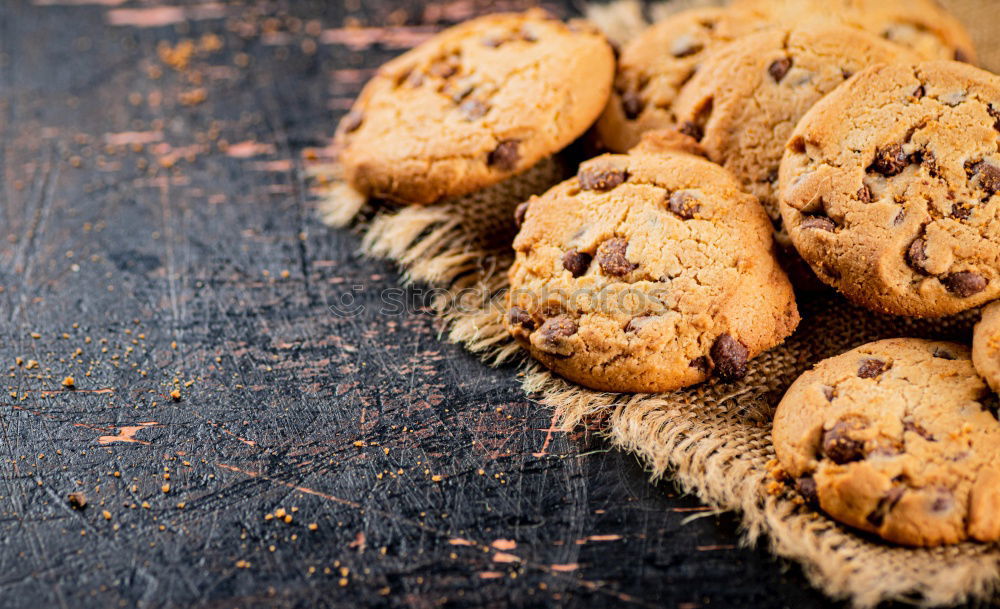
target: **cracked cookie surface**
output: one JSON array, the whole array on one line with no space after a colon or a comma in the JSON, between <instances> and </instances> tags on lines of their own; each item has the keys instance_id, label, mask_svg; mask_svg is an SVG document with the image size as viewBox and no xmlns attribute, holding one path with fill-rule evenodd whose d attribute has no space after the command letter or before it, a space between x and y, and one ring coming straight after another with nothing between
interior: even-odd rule
<instances>
[{"instance_id":1,"label":"cracked cookie surface","mask_svg":"<svg viewBox=\"0 0 1000 609\"><path fill-rule=\"evenodd\" d=\"M894 339L871 343L823 361L801 376L789 389L777 408L772 435L775 450L783 471L793 478L802 497L839 521L896 543L917 546L931 546L956 543L970 538L986 542L1000 539L1000 427L993 409L994 397L973 366L968 348L957 344L913 339Z\"/></svg>"},{"instance_id":2,"label":"cracked cookie surface","mask_svg":"<svg viewBox=\"0 0 1000 609\"><path fill-rule=\"evenodd\" d=\"M749 35L723 46L705 58L698 71L676 99L674 110L679 129L697 139L706 150L710 159L723 165L742 181L745 189L759 198L776 224L780 218L777 200L777 178L784 147L798 120L820 99L858 71L875 64L891 61L917 60L916 56L905 49L860 30L844 26L821 23L789 29L775 28ZM779 230L779 240L786 240Z\"/></svg>"},{"instance_id":3,"label":"cracked cookie surface","mask_svg":"<svg viewBox=\"0 0 1000 609\"><path fill-rule=\"evenodd\" d=\"M475 19L447 30L381 67L340 124L336 138L346 178L364 194L406 203L429 204L443 197L462 195L496 183L525 170L571 143L594 122L607 103L614 74L614 52L601 34L583 23L566 25L537 9L523 13L498 14Z\"/></svg>"},{"instance_id":4,"label":"cracked cookie surface","mask_svg":"<svg viewBox=\"0 0 1000 609\"><path fill-rule=\"evenodd\" d=\"M511 269L505 324L515 339L543 364L564 377L593 389L624 392L660 392L700 383L715 375L725 381L744 377L750 359L782 342L796 328L799 319L791 285L774 257L770 223L756 198L741 191L735 179L727 171L690 152L697 147L688 139L673 132L653 132L628 155L604 155L581 164L579 175L528 201L520 231L514 242L516 260Z\"/></svg>"},{"instance_id":5,"label":"cracked cookie surface","mask_svg":"<svg viewBox=\"0 0 1000 609\"><path fill-rule=\"evenodd\" d=\"M970 35L961 23L934 0L734 0L731 6L736 21L747 23L791 25L821 20L838 22L861 29L911 49L923 60L957 60L975 64L976 56Z\"/></svg>"},{"instance_id":6,"label":"cracked cookie surface","mask_svg":"<svg viewBox=\"0 0 1000 609\"><path fill-rule=\"evenodd\" d=\"M1000 77L959 62L882 65L868 69L823 99L801 120L788 143L780 169L781 213L793 244L818 276L853 300L876 311L900 315L931 317L955 314L998 298L1000 291Z\"/></svg>"}]
</instances>

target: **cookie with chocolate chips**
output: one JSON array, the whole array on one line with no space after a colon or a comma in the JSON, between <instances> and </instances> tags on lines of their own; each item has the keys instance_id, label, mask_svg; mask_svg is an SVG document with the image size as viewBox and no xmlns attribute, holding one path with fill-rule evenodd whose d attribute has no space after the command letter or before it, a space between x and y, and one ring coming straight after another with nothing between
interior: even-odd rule
<instances>
[{"instance_id":1,"label":"cookie with chocolate chips","mask_svg":"<svg viewBox=\"0 0 1000 609\"><path fill-rule=\"evenodd\" d=\"M890 61L917 60L916 56L904 48L863 31L842 25L819 23L789 29L775 28L749 35L723 46L705 58L694 77L684 86L672 107L679 127L699 141L711 159L729 169L742 183L744 188L759 198L775 223L781 221L777 198L777 178L785 144L799 119L822 97L843 83L851 75L869 66ZM787 238L779 230L779 240L787 243Z\"/></svg>"},{"instance_id":2,"label":"cookie with chocolate chips","mask_svg":"<svg viewBox=\"0 0 1000 609\"><path fill-rule=\"evenodd\" d=\"M981 318L974 329L972 355L974 364L977 371L996 393L1000 393L1000 302L995 302L983 308Z\"/></svg>"},{"instance_id":3,"label":"cookie with chocolate chips","mask_svg":"<svg viewBox=\"0 0 1000 609\"><path fill-rule=\"evenodd\" d=\"M505 323L512 336L540 362L568 379L594 389L621 392L663 392L699 383L713 377L729 382L746 376L751 359L782 342L796 328L799 318L790 283L774 258L770 223L756 198L743 192L730 173L692 152L697 146L677 133L653 133L628 155L605 155L583 163L577 176L530 200L514 245L516 259L511 269Z\"/></svg>"},{"instance_id":4,"label":"cookie with chocolate chips","mask_svg":"<svg viewBox=\"0 0 1000 609\"><path fill-rule=\"evenodd\" d=\"M959 62L881 65L860 73L817 104L799 123L787 145L780 172L781 212L792 243L821 279L855 301L874 310L899 315L934 317L957 313L1000 298L1000 86L1000 77Z\"/></svg>"},{"instance_id":5,"label":"cookie with chocolate chips","mask_svg":"<svg viewBox=\"0 0 1000 609\"><path fill-rule=\"evenodd\" d=\"M971 539L987 542L1000 540L1000 423L988 406L993 395L974 369L968 348L956 344L912 339L894 339L871 343L823 361L793 383L777 408L772 435L780 466L793 481L803 498L835 519L895 543L916 546L952 544Z\"/></svg>"},{"instance_id":6,"label":"cookie with chocolate chips","mask_svg":"<svg viewBox=\"0 0 1000 609\"><path fill-rule=\"evenodd\" d=\"M601 144L612 152L625 152L640 142L642 134L646 131L675 127L672 105L681 87L691 79L704 57L713 49L727 41L728 37L720 36L720 23L726 20L727 12L720 8L700 8L680 12L652 25L622 49L613 91L607 107L596 124L596 131Z\"/></svg>"},{"instance_id":7,"label":"cookie with chocolate chips","mask_svg":"<svg viewBox=\"0 0 1000 609\"><path fill-rule=\"evenodd\" d=\"M819 21L830 21L858 28L913 50L924 60L956 60L974 63L976 56L970 35L961 23L935 0L734 0L730 7L736 23L769 23L787 26Z\"/></svg>"},{"instance_id":8,"label":"cookie with chocolate chips","mask_svg":"<svg viewBox=\"0 0 1000 609\"><path fill-rule=\"evenodd\" d=\"M336 138L346 178L365 195L416 204L430 204L443 197L467 194L518 174L571 143L592 125L606 105L614 74L614 51L602 35L584 24L565 24L538 10L515 14L497 14L475 19L454 27L384 65L364 89L348 115L341 121Z\"/></svg>"}]
</instances>

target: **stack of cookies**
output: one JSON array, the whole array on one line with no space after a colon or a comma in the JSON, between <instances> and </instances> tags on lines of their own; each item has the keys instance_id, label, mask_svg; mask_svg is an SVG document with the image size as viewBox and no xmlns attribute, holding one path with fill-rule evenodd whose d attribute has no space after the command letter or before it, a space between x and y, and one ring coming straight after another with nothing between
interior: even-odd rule
<instances>
[{"instance_id":1,"label":"stack of cookies","mask_svg":"<svg viewBox=\"0 0 1000 609\"><path fill-rule=\"evenodd\" d=\"M784 342L800 323L795 291L812 298L839 298L816 290L823 283L875 313L941 318L1000 300L1000 77L974 67L975 52L963 27L933 0L735 0L730 7L688 10L661 21L616 53L600 32L583 22L562 23L541 11L488 16L454 27L382 67L338 128L337 141L345 177L361 194L402 204L423 205L480 190L522 173L580 139L607 153L581 162L575 176L518 206L505 324L512 337L538 361L568 380L602 392L654 393L743 379L752 359ZM993 390L1000 390L1000 303L986 307L971 349L961 345L903 338L872 343L822 362L793 384L776 410L773 437L781 477L807 502L846 524L896 543L923 546L1000 539L1000 429Z\"/></svg>"}]
</instances>

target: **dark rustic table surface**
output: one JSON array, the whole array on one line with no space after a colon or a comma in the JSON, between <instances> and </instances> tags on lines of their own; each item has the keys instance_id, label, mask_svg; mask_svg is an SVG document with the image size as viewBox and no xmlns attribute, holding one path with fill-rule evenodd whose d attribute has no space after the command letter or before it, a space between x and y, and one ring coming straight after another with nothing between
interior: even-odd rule
<instances>
[{"instance_id":1,"label":"dark rustic table surface","mask_svg":"<svg viewBox=\"0 0 1000 609\"><path fill-rule=\"evenodd\" d=\"M0 415L0 607L359 607L783 607L826 606L796 566L771 558L765 548L740 548L737 518L715 514L668 483L651 484L635 457L611 449L591 430L566 435L551 429L549 413L522 395L512 369L489 370L459 348L442 343L419 287L393 296L406 310L383 310L383 292L401 285L394 265L360 258L358 235L319 223L305 170L311 151L328 146L336 121L375 67L443 25L518 3L258 0L169 4L143 0L2 0L0 20L0 359L6 378ZM355 295L355 311L336 312L347 293ZM568 16L580 8L568 1L549 8Z\"/></svg>"}]
</instances>

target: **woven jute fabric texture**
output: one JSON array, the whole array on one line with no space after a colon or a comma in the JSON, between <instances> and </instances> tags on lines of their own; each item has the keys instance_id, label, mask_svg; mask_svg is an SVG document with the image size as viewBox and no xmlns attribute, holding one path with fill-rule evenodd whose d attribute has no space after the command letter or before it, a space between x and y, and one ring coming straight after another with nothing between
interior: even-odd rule
<instances>
[{"instance_id":1,"label":"woven jute fabric texture","mask_svg":"<svg viewBox=\"0 0 1000 609\"><path fill-rule=\"evenodd\" d=\"M322 216L332 225L357 227L362 233L365 253L398 261L407 279L442 287L435 307L450 340L461 344L490 364L517 362L525 391L535 400L556 410L561 427L569 430L583 423L600 428L612 444L642 457L653 479L669 477L710 505L740 513L746 544L765 540L776 555L799 562L811 583L828 595L863 608L894 599L923 606L939 606L992 597L1000 590L1000 546L969 543L931 550L896 547L852 531L802 505L790 491L774 493L767 465L775 458L770 441L771 417L783 393L795 378L817 362L867 342L889 337L924 337L969 343L977 312L942 320L919 320L881 316L858 308L832 293L800 302L803 320L799 329L786 343L752 361L749 376L737 384L709 383L669 394L631 396L596 392L565 382L526 358L509 338L502 325L506 271L512 261L513 211L518 203L558 182L572 171L572 163L560 158L546 160L524 175L474 195L426 207L371 207L340 185L328 190L319 205ZM628 39L644 26L643 15L657 18L699 2L666 3L641 10L637 3L627 0L589 8L588 16L618 41ZM968 25L976 40L983 66L1000 72L1000 40L993 31L995 0L953 0L942 2ZM319 166L316 173L336 179L335 168Z\"/></svg>"}]
</instances>

